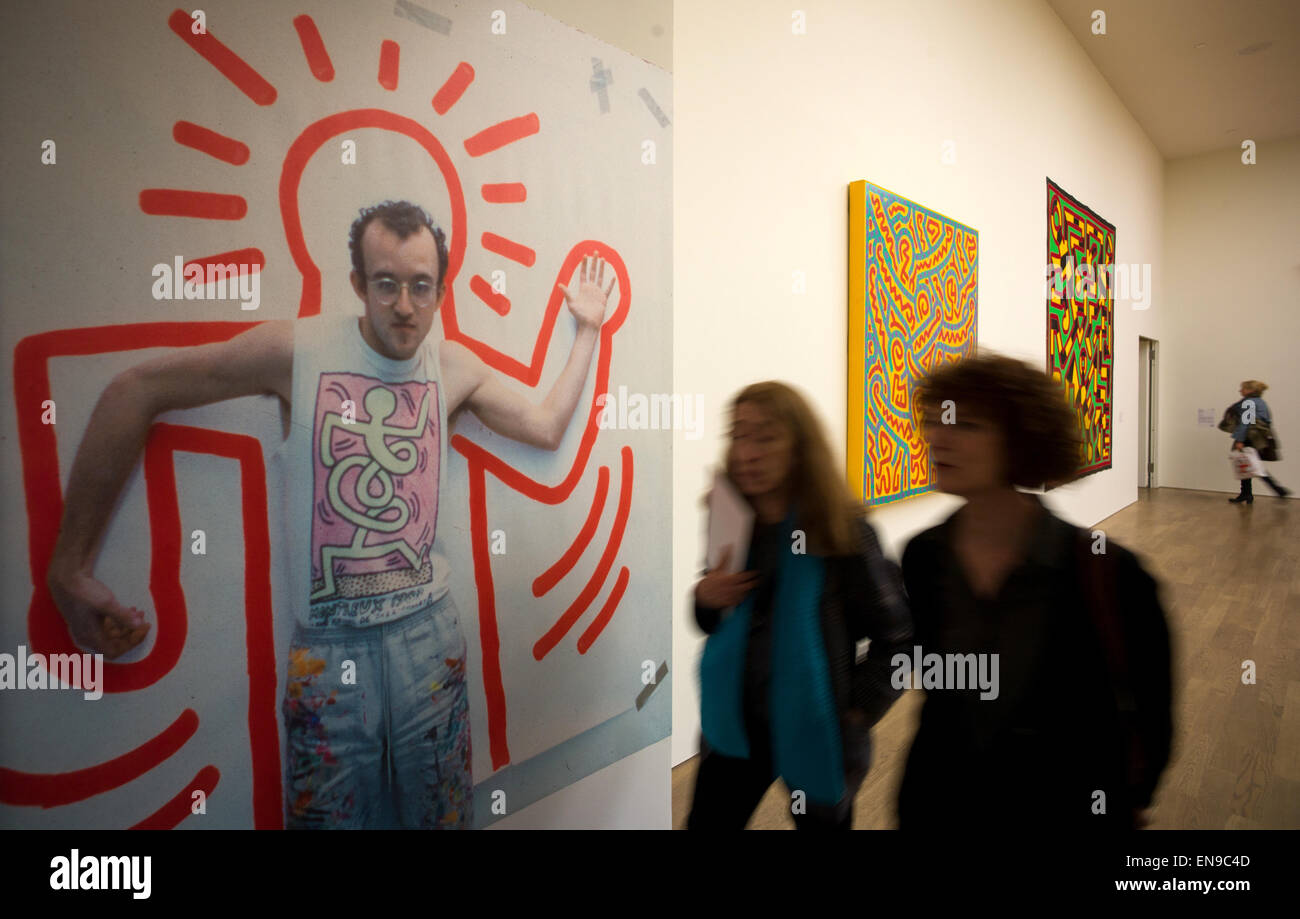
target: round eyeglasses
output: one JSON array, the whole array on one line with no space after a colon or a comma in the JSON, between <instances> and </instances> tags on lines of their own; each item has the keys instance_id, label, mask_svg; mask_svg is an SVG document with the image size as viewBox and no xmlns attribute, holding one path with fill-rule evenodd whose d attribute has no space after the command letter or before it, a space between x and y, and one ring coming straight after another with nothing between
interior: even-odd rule
<instances>
[{"instance_id":1,"label":"round eyeglasses","mask_svg":"<svg viewBox=\"0 0 1300 919\"><path fill-rule=\"evenodd\" d=\"M406 287L411 301L417 308L425 309L432 305L436 299L436 286L432 281L421 279L410 282L399 282L389 277L376 277L369 280L369 284L379 304L386 307L394 305L399 298L401 289Z\"/></svg>"}]
</instances>

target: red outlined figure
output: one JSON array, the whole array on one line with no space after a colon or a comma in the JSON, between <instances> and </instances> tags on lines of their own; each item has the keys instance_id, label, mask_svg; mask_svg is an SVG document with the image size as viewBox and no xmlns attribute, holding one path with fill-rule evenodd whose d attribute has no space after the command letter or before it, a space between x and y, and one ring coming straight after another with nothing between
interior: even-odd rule
<instances>
[{"instance_id":1,"label":"red outlined figure","mask_svg":"<svg viewBox=\"0 0 1300 919\"><path fill-rule=\"evenodd\" d=\"M468 471L471 542L477 592L484 687L488 712L489 749L494 770L510 762L506 730L507 716L504 683L500 662L500 639L489 551L486 498L486 476L489 472L512 489L542 504L555 505L568 500L584 473L597 436L601 407L595 403L598 395L608 392L613 337L624 321L631 303L631 287L625 264L615 250L601 242L587 239L572 248L558 272L557 283L567 282L584 256L595 253L607 261L617 277L618 300L600 328L593 393L577 452L565 478L557 485L546 485L533 480L487 450L462 435L453 435L450 445L467 458ZM578 597L557 622L534 646L534 658L540 660L551 651L594 600L616 556L630 509L633 453L629 447L622 447L622 488L610 539L594 573ZM563 301L563 293L553 286L534 357L543 356ZM528 368L498 354L485 362L496 369L536 386L540 363ZM603 621L594 631L590 629L580 650L583 654L604 627ZM613 607L602 612L607 622ZM610 603L616 605L619 599L611 597Z\"/></svg>"},{"instance_id":2,"label":"red outlined figure","mask_svg":"<svg viewBox=\"0 0 1300 919\"><path fill-rule=\"evenodd\" d=\"M143 456L150 543L150 590L158 622L151 651L138 662L104 664L105 693L148 689L173 670L185 648L187 607L179 575L182 536L174 456L179 450L238 461L245 546L244 583L249 685L248 719L255 826L283 826L275 657L271 612L265 466L259 441L252 437L186 426L154 424ZM44 582L63 511L58 447L53 428L40 422L42 403L51 397L49 362L54 357L85 356L160 347L187 347L227 339L257 324L244 322L154 322L52 331L26 337L14 348L14 387L29 535L29 563L33 589L27 620L30 647L43 655L78 652ZM441 313L445 338L464 344L491 368L535 388L564 302L562 292L552 287L527 363L461 331L453 291L470 236L461 181L446 147L417 120L374 108L338 112L305 127L284 156L277 195L289 250L302 279L299 318L320 313L322 277L303 240L298 195L307 161L330 139L359 128L377 128L405 135L422 146L442 172L450 204L448 291ZM488 473L531 500L552 506L567 502L585 473L598 432L599 407L592 398L573 461L559 484L538 483L465 436L454 436L451 446L467 460L468 499L493 768L509 763L494 584L488 552L486 501ZM198 714L188 709L160 734L106 761L54 775L0 768L0 803L55 808L88 799L138 779L175 754L198 731ZM538 660L553 650L595 600L614 565L628 517L633 477L633 451L623 446L617 508L611 534L580 596L534 646ZM608 391L613 336L625 319L631 300L630 280L620 255L609 245L587 239L572 248L557 273L557 281L569 283L581 258L594 252L607 260L617 276L617 302L610 305L596 347L594 396ZM177 9L168 18L169 29L257 105L270 106L278 91L251 66L210 33L194 34L189 14ZM153 187L139 192L140 210L155 216L229 221L243 219L249 208L243 195ZM534 595L542 596L573 570L591 543L609 495L609 467L597 470L597 496L572 545L533 584ZM249 145L192 122L178 121L171 128L175 142L234 166L249 162ZM462 142L469 157L482 157L541 132L539 115L531 111L485 128ZM192 790L214 791L221 775L209 764L157 811L136 823L137 828L175 826L188 815ZM310 15L292 20L311 74L321 83L334 80L334 66ZM627 587L630 571L623 565L605 602L576 643L584 654L611 619ZM475 70L461 61L432 99L439 116L458 104L474 84ZM246 246L192 260L186 264L242 264L265 269L263 250ZM482 233L481 247L532 267L537 255L528 247L492 233ZM525 202L528 194L522 182L480 183L482 199L491 204ZM396 89L400 47L388 40L380 48L379 82L386 89ZM510 310L510 300L485 297L471 279L471 290L502 316Z\"/></svg>"}]
</instances>

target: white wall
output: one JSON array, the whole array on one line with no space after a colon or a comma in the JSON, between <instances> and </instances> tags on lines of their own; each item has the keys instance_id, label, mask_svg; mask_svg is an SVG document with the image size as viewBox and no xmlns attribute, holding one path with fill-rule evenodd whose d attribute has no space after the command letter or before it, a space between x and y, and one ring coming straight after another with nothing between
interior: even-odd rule
<instances>
[{"instance_id":1,"label":"white wall","mask_svg":"<svg viewBox=\"0 0 1300 919\"><path fill-rule=\"evenodd\" d=\"M694 624L688 596L702 555L699 497L708 467L721 457L724 401L748 381L777 377L798 384L819 406L840 456L845 444L846 380L847 184L867 178L980 231L978 343L1045 366L1046 176L1117 226L1117 262L1153 263L1157 295L1161 278L1162 159L1054 12L1041 0L870 2L712 0L676 4L674 14L675 175L674 179L675 385L679 392L706 394L705 438L676 442L674 464L674 764L696 753L698 740L697 663L703 640ZM1165 340L1167 301L1157 296L1145 312L1117 305L1113 468L1048 495L1047 502L1076 523L1093 524L1136 499L1138 335ZM890 551L955 508L956 498L928 495L877 511L874 524ZM806 12L807 34L792 35L792 5ZM807 293L791 294L791 271L806 271ZM945 167L940 158L945 140L956 142L957 163Z\"/></svg>"},{"instance_id":2,"label":"white wall","mask_svg":"<svg viewBox=\"0 0 1300 919\"><path fill-rule=\"evenodd\" d=\"M1212 409L1216 424L1226 406L1237 398L1240 381L1257 378L1270 386L1265 395L1285 458L1300 446L1300 374L1294 349L1300 338L1300 146L1300 137L1259 146L1256 165L1243 165L1242 151L1234 149L1168 162L1165 173L1164 224L1167 277L1163 300L1176 319L1168 323L1162 345L1162 485L1236 492L1226 461L1228 437L1214 427L1197 425L1197 408ZM1286 459L1270 466L1271 473L1286 486L1294 488L1297 464ZM1256 483L1255 495L1272 495L1263 483Z\"/></svg>"}]
</instances>

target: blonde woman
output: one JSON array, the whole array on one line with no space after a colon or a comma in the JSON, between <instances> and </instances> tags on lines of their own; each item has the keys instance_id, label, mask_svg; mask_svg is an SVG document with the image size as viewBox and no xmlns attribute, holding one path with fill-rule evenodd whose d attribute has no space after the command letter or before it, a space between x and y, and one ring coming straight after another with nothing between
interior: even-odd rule
<instances>
[{"instance_id":1,"label":"blonde woman","mask_svg":"<svg viewBox=\"0 0 1300 919\"><path fill-rule=\"evenodd\" d=\"M1271 412L1261 396L1268 387L1266 383L1256 380L1247 380L1242 382L1239 389L1242 399L1228 408L1225 414L1225 427L1230 428L1233 439L1233 450L1241 450L1246 446L1252 446L1262 454L1268 451L1261 449L1271 438ZM1230 503L1253 504L1252 478L1248 476L1240 480L1240 492L1236 498L1229 499ZM1291 492L1266 473L1262 478L1279 497L1287 497ZM1247 410L1252 406L1254 410L1254 420L1249 422Z\"/></svg>"},{"instance_id":2,"label":"blonde woman","mask_svg":"<svg viewBox=\"0 0 1300 919\"><path fill-rule=\"evenodd\" d=\"M891 685L890 660L911 643L911 624L896 566L887 561L831 454L820 425L805 400L785 383L763 382L748 386L735 397L725 467L729 478L757 514L744 572L727 574L727 558L695 585L696 622L709 636L701 663L701 758L688 825L690 829L743 829L757 804L778 776L793 794L791 811L798 829L851 829L853 800L870 764L869 730L902 692ZM855 646L871 638L870 653L859 662Z\"/></svg>"}]
</instances>

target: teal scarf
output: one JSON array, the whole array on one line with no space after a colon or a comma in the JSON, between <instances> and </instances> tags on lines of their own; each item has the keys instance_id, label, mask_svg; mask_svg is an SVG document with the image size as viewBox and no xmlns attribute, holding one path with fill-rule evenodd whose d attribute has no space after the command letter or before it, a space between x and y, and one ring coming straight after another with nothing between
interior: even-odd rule
<instances>
[{"instance_id":1,"label":"teal scarf","mask_svg":"<svg viewBox=\"0 0 1300 919\"><path fill-rule=\"evenodd\" d=\"M770 730L775 771L792 791L802 790L810 802L834 806L845 792L840 732L820 620L824 565L822 557L791 553L793 516L783 526L784 547L779 551L772 610L772 654L769 693ZM726 756L749 759L750 748L743 716L744 667L755 595L753 591L707 640L700 667L703 735L709 746Z\"/></svg>"}]
</instances>

